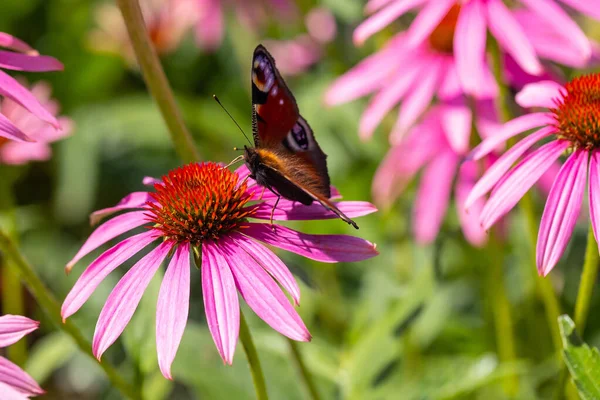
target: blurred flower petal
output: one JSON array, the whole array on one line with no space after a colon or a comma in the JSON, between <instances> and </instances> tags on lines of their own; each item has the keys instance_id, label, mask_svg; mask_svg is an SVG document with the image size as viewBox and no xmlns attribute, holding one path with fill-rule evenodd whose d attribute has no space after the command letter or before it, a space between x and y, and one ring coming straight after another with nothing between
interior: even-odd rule
<instances>
[{"instance_id":1,"label":"blurred flower petal","mask_svg":"<svg viewBox=\"0 0 600 400\"><path fill-rule=\"evenodd\" d=\"M22 337L39 328L39 322L35 321L23 316L17 315L4 315L0 317L0 348L9 346L19 341Z\"/></svg>"},{"instance_id":2,"label":"blurred flower petal","mask_svg":"<svg viewBox=\"0 0 600 400\"><path fill-rule=\"evenodd\" d=\"M551 81L541 81L539 82L531 83L524 86L522 90L516 95L515 100L520 106L525 108L536 107L552 108L556 106L556 101L561 98L561 94L564 90L563 86L558 83Z\"/></svg>"}]
</instances>

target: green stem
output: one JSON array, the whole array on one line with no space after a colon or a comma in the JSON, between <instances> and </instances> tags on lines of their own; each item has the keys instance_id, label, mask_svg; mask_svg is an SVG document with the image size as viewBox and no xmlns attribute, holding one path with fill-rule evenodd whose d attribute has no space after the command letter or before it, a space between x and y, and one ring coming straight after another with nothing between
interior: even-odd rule
<instances>
[{"instance_id":1,"label":"green stem","mask_svg":"<svg viewBox=\"0 0 600 400\"><path fill-rule=\"evenodd\" d=\"M176 104L173 93L153 46L145 25L138 0L116 0L120 9L135 53L145 81L151 94L156 101L169 130L173 143L178 154L186 163L201 160L191 136L185 125L180 111Z\"/></svg>"},{"instance_id":2,"label":"green stem","mask_svg":"<svg viewBox=\"0 0 600 400\"><path fill-rule=\"evenodd\" d=\"M240 331L239 336L246 354L250 368L256 394L257 400L268 400L268 396L264 377L256 349L243 313L240 311Z\"/></svg>"},{"instance_id":3,"label":"green stem","mask_svg":"<svg viewBox=\"0 0 600 400\"><path fill-rule=\"evenodd\" d=\"M2 231L0 231L0 250L5 258L11 262L19 272L20 277L36 300L39 305L45 312L50 320L58 327L70 336L84 353L95 359L92 352L92 346L85 338L76 326L69 320L62 322L61 311L60 304L41 280L31 266L24 258L9 237ZM123 379L122 375L110 364L105 361L99 364L106 374L112 385L117 389L126 397L132 399L141 399L141 395Z\"/></svg>"},{"instance_id":4,"label":"green stem","mask_svg":"<svg viewBox=\"0 0 600 400\"><path fill-rule=\"evenodd\" d=\"M287 339L293 358L298 368L312 400L320 400L321 398L319 394L315 383L312 377L305 364L302 356L299 349L296 341L289 339Z\"/></svg>"},{"instance_id":5,"label":"green stem","mask_svg":"<svg viewBox=\"0 0 600 400\"><path fill-rule=\"evenodd\" d=\"M585 257L575 308L575 324L580 335L583 335L589 311L593 290L598 274L599 259L598 246L595 239L592 227L590 226L588 233Z\"/></svg>"}]
</instances>

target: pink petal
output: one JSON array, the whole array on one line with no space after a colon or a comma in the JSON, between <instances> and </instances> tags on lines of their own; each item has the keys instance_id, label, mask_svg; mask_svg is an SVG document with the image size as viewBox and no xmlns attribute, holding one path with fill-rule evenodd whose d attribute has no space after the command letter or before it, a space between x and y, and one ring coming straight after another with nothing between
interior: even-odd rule
<instances>
[{"instance_id":1,"label":"pink petal","mask_svg":"<svg viewBox=\"0 0 600 400\"><path fill-rule=\"evenodd\" d=\"M401 2L405 0L368 0L366 5L365 6L365 11L368 15L374 12L387 5L388 3L396 1L397 1Z\"/></svg>"},{"instance_id":2,"label":"pink petal","mask_svg":"<svg viewBox=\"0 0 600 400\"><path fill-rule=\"evenodd\" d=\"M314 260L331 263L340 262L349 262L365 260L378 255L375 245L363 239L346 235L313 235L301 233L282 226L276 225L251 223L247 223L240 231L248 236L255 238L268 244L303 256Z\"/></svg>"},{"instance_id":3,"label":"pink petal","mask_svg":"<svg viewBox=\"0 0 600 400\"><path fill-rule=\"evenodd\" d=\"M187 323L190 298L190 245L186 243L180 243L168 267L162 282L157 305L156 324L156 338L159 368L165 378L172 380L171 365L175 357Z\"/></svg>"},{"instance_id":4,"label":"pink petal","mask_svg":"<svg viewBox=\"0 0 600 400\"><path fill-rule=\"evenodd\" d=\"M68 273L78 261L92 251L111 240L122 234L147 223L148 222L144 211L135 211L116 216L98 227L89 237L74 257L67 263L66 270Z\"/></svg>"},{"instance_id":5,"label":"pink petal","mask_svg":"<svg viewBox=\"0 0 600 400\"><path fill-rule=\"evenodd\" d=\"M209 241L204 241L202 245L202 285L205 310L208 326L218 351L225 363L231 365L233 361L234 354L239 332L239 305L235 282L227 259L218 250L219 245Z\"/></svg>"},{"instance_id":6,"label":"pink petal","mask_svg":"<svg viewBox=\"0 0 600 400\"><path fill-rule=\"evenodd\" d=\"M133 315L145 290L164 259L174 245L171 241L165 241L137 262L121 279L110 294L100 314L96 327L93 340L93 354L99 361L108 347L113 344L123 331Z\"/></svg>"},{"instance_id":7,"label":"pink petal","mask_svg":"<svg viewBox=\"0 0 600 400\"><path fill-rule=\"evenodd\" d=\"M465 91L472 94L479 94L479 86L483 80L483 76L486 41L486 16L480 0L473 0L462 6L457 23L454 36L454 51L458 75L462 85Z\"/></svg>"},{"instance_id":8,"label":"pink petal","mask_svg":"<svg viewBox=\"0 0 600 400\"><path fill-rule=\"evenodd\" d=\"M156 239L158 235L156 231L152 230L130 237L124 240L106 251L90 264L79 278L67 296L62 305L61 313L64 320L79 310L103 280L115 269L144 248Z\"/></svg>"},{"instance_id":9,"label":"pink petal","mask_svg":"<svg viewBox=\"0 0 600 400\"><path fill-rule=\"evenodd\" d=\"M456 205L459 221L464 235L467 241L473 246L480 247L486 243L487 239L487 235L485 231L481 226L479 222L484 203L483 198L475 202L467 212L465 202L469 193L473 188L477 175L477 166L475 162L471 161L467 161L460 167L455 189Z\"/></svg>"},{"instance_id":10,"label":"pink petal","mask_svg":"<svg viewBox=\"0 0 600 400\"><path fill-rule=\"evenodd\" d=\"M8 385L1 382L0 383L0 397L4 400L28 400L29 396L25 395Z\"/></svg>"},{"instance_id":11,"label":"pink petal","mask_svg":"<svg viewBox=\"0 0 600 400\"><path fill-rule=\"evenodd\" d=\"M493 164L489 167L479 181L474 185L465 202L466 209L470 209L473 204L482 196L492 189L511 167L530 147L538 141L556 132L556 128L552 127L546 127L540 129L536 132L527 136L511 148L504 154Z\"/></svg>"},{"instance_id":12,"label":"pink petal","mask_svg":"<svg viewBox=\"0 0 600 400\"><path fill-rule=\"evenodd\" d=\"M295 303L299 305L300 299L300 290L296 281L292 274L284 263L270 250L266 247L245 236L235 232L230 235L237 246L243 249L250 255L291 295Z\"/></svg>"},{"instance_id":13,"label":"pink petal","mask_svg":"<svg viewBox=\"0 0 600 400\"><path fill-rule=\"evenodd\" d=\"M589 185L588 194L590 210L590 218L593 231L600 250L600 175L600 153L596 150L592 152L589 168Z\"/></svg>"},{"instance_id":14,"label":"pink petal","mask_svg":"<svg viewBox=\"0 0 600 400\"><path fill-rule=\"evenodd\" d=\"M436 0L432 1L429 1L418 13L416 17L413 21L408 31L408 40L409 46L417 46L427 39L447 14L450 9L456 2L456 0Z\"/></svg>"},{"instance_id":15,"label":"pink petal","mask_svg":"<svg viewBox=\"0 0 600 400\"><path fill-rule=\"evenodd\" d=\"M404 0L402 1L396 1L387 7L378 12L361 23L355 30L353 36L354 43L358 46L362 45L369 37L385 28L388 25L411 9L416 7L425 2L427 0Z\"/></svg>"},{"instance_id":16,"label":"pink petal","mask_svg":"<svg viewBox=\"0 0 600 400\"><path fill-rule=\"evenodd\" d=\"M153 200L149 192L133 192L123 198L116 206L103 209L93 212L90 216L90 224L94 225L107 216L119 211L123 210L139 208L145 208L147 202L152 202Z\"/></svg>"},{"instance_id":17,"label":"pink petal","mask_svg":"<svg viewBox=\"0 0 600 400\"><path fill-rule=\"evenodd\" d=\"M35 50L26 43L15 37L4 32L0 32L0 47L4 47L13 50L24 53L35 54L39 54Z\"/></svg>"},{"instance_id":18,"label":"pink petal","mask_svg":"<svg viewBox=\"0 0 600 400\"><path fill-rule=\"evenodd\" d=\"M560 140L556 140L548 143L527 156L514 168L504 176L503 180L498 185L492 193L483 210L481 218L482 226L487 230L501 217L516 205L516 204L539 178L560 156L569 146L569 142Z\"/></svg>"},{"instance_id":19,"label":"pink petal","mask_svg":"<svg viewBox=\"0 0 600 400\"><path fill-rule=\"evenodd\" d=\"M0 94L16 102L28 110L33 114L42 120L49 123L55 127L60 128L59 124L55 117L47 110L31 92L24 87L16 80L9 75L0 70Z\"/></svg>"},{"instance_id":20,"label":"pink petal","mask_svg":"<svg viewBox=\"0 0 600 400\"><path fill-rule=\"evenodd\" d=\"M4 68L12 70L34 72L41 72L61 70L63 69L63 65L59 61L52 57L35 55L35 56L0 50L0 68Z\"/></svg>"},{"instance_id":21,"label":"pink petal","mask_svg":"<svg viewBox=\"0 0 600 400\"><path fill-rule=\"evenodd\" d=\"M155 184L162 184L162 180L152 177L147 176L143 178L142 182L144 185L154 187ZM135 192L138 193L145 193L143 192Z\"/></svg>"},{"instance_id":22,"label":"pink petal","mask_svg":"<svg viewBox=\"0 0 600 400\"><path fill-rule=\"evenodd\" d=\"M521 0L526 6L537 14L541 18L554 27L555 31L576 46L583 59L589 59L592 51L591 46L589 41L583 32L573 20L555 3L544 0Z\"/></svg>"},{"instance_id":23,"label":"pink petal","mask_svg":"<svg viewBox=\"0 0 600 400\"><path fill-rule=\"evenodd\" d=\"M0 348L9 346L15 343L25 336L39 327L39 322L35 321L23 316L15 315L4 315L0 317Z\"/></svg>"},{"instance_id":24,"label":"pink petal","mask_svg":"<svg viewBox=\"0 0 600 400\"><path fill-rule=\"evenodd\" d=\"M256 314L275 330L291 339L299 341L310 341L311 336L303 322L280 288L273 279L248 253L240 248L228 238L223 239L225 247L219 249L225 257L229 258L229 264L239 291L245 301Z\"/></svg>"},{"instance_id":25,"label":"pink petal","mask_svg":"<svg viewBox=\"0 0 600 400\"><path fill-rule=\"evenodd\" d=\"M440 122L449 144L454 151L459 154L464 154L468 151L471 133L472 119L472 113L469 107L465 104L464 100L461 98L451 102L445 103L442 109Z\"/></svg>"},{"instance_id":26,"label":"pink petal","mask_svg":"<svg viewBox=\"0 0 600 400\"><path fill-rule=\"evenodd\" d=\"M437 94L440 99L446 101L450 100L462 95L463 91L461 85L458 75L455 60L454 62L454 57L446 59L443 63L442 70L444 72L444 76L443 80L439 86Z\"/></svg>"},{"instance_id":27,"label":"pink petal","mask_svg":"<svg viewBox=\"0 0 600 400\"><path fill-rule=\"evenodd\" d=\"M0 357L0 382L1 382L28 396L33 396L40 395L45 393L33 378L25 372L19 367L3 357Z\"/></svg>"},{"instance_id":28,"label":"pink petal","mask_svg":"<svg viewBox=\"0 0 600 400\"><path fill-rule=\"evenodd\" d=\"M531 83L524 86L522 90L515 97L516 103L525 108L535 107L554 108L556 105L556 100L562 98L562 93L564 90L563 86L553 81L541 81L539 82Z\"/></svg>"},{"instance_id":29,"label":"pink petal","mask_svg":"<svg viewBox=\"0 0 600 400\"><path fill-rule=\"evenodd\" d=\"M200 48L210 51L216 50L221 43L224 31L223 22L223 17L221 7L221 2L218 0L197 0L200 6L199 5L200 14L196 23L196 40Z\"/></svg>"},{"instance_id":30,"label":"pink petal","mask_svg":"<svg viewBox=\"0 0 600 400\"><path fill-rule=\"evenodd\" d=\"M559 260L563 253L571 236L578 218L585 189L587 174L588 152L585 150L577 149L566 161L560 171L551 189L542 217L539 230L536 253L537 268L540 275L545 276L549 273Z\"/></svg>"},{"instance_id":31,"label":"pink petal","mask_svg":"<svg viewBox=\"0 0 600 400\"><path fill-rule=\"evenodd\" d=\"M443 77L443 72L441 68L443 65L443 60L438 58L431 61L425 74L406 96L400 107L399 115L390 135L392 143L399 143L408 131L430 104L438 85Z\"/></svg>"},{"instance_id":32,"label":"pink petal","mask_svg":"<svg viewBox=\"0 0 600 400\"><path fill-rule=\"evenodd\" d=\"M550 113L532 113L517 117L505 123L502 127L500 131L486 139L471 151L469 158L476 161L487 155L509 139L528 130L545 125L553 125L554 122Z\"/></svg>"},{"instance_id":33,"label":"pink petal","mask_svg":"<svg viewBox=\"0 0 600 400\"><path fill-rule=\"evenodd\" d=\"M528 73L532 75L539 75L543 72L543 68L539 61L534 49L521 27L512 15L510 10L505 6L501 0L488 0L487 5L487 19L490 31L504 50L508 52L521 67Z\"/></svg>"},{"instance_id":34,"label":"pink petal","mask_svg":"<svg viewBox=\"0 0 600 400\"><path fill-rule=\"evenodd\" d=\"M326 209L320 204L316 202L309 206L304 205L298 202L286 202L285 206L278 205L273 214L273 220L307 220L330 219L338 218L336 214ZM356 201L333 202L340 210L350 218L358 217L370 214L377 211L377 208L368 202ZM255 209L252 215L253 218L269 220L271 216L273 205L268 203L260 203Z\"/></svg>"},{"instance_id":35,"label":"pink petal","mask_svg":"<svg viewBox=\"0 0 600 400\"><path fill-rule=\"evenodd\" d=\"M564 3L583 14L591 17L595 19L600 20L600 0L560 0Z\"/></svg>"},{"instance_id":36,"label":"pink petal","mask_svg":"<svg viewBox=\"0 0 600 400\"><path fill-rule=\"evenodd\" d=\"M35 140L31 138L24 133L16 126L4 115L0 113L0 137L3 137L7 139L12 140L19 142L35 142Z\"/></svg>"},{"instance_id":37,"label":"pink petal","mask_svg":"<svg viewBox=\"0 0 600 400\"><path fill-rule=\"evenodd\" d=\"M453 151L446 151L432 159L430 163L426 168L422 177L421 182L415 201L415 207L413 213L413 229L416 241L421 244L427 244L432 242L436 237L446 212L450 198L451 189L458 164L459 158Z\"/></svg>"}]
</instances>

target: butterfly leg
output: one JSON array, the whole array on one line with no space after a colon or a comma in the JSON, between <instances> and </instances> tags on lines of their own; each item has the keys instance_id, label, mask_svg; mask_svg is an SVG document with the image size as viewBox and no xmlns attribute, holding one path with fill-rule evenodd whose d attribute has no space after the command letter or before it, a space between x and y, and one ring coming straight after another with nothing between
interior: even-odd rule
<instances>
[{"instance_id":1,"label":"butterfly leg","mask_svg":"<svg viewBox=\"0 0 600 400\"><path fill-rule=\"evenodd\" d=\"M281 198L281 197L279 194L275 193L277 195L277 199L272 209L270 218L270 222L271 228L274 232L275 229L275 225L273 223L274 213L277 206Z\"/></svg>"}]
</instances>

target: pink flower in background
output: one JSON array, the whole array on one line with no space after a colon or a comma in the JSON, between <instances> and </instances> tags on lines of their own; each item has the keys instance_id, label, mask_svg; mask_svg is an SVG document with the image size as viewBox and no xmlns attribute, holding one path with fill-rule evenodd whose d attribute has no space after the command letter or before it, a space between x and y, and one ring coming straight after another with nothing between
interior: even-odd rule
<instances>
[{"instance_id":1,"label":"pink flower in background","mask_svg":"<svg viewBox=\"0 0 600 400\"><path fill-rule=\"evenodd\" d=\"M0 356L0 397L4 400L25 400L29 398L44 394L44 392L30 375L29 375L16 365L5 358ZM26 335L38 328L39 323L23 316L9 315L4 315L0 317L0 349L9 346L17 342Z\"/></svg>"},{"instance_id":2,"label":"pink flower in background","mask_svg":"<svg viewBox=\"0 0 600 400\"><path fill-rule=\"evenodd\" d=\"M14 102L30 112L32 116L50 124L55 128L59 128L59 123L53 114L42 105L35 95L2 69L17 71L38 72L62 70L62 64L54 58L46 56L41 56L38 52L22 41L8 34L0 32L0 95L7 101ZM29 136L4 115L0 114L0 144L6 139L21 142L34 141Z\"/></svg>"},{"instance_id":3,"label":"pink flower in background","mask_svg":"<svg viewBox=\"0 0 600 400\"><path fill-rule=\"evenodd\" d=\"M334 39L336 34L337 29L335 18L331 12L324 8L314 8L306 15L305 25L309 34L302 34L290 40L265 40L265 44L277 61L277 67L284 75L297 75L305 71L320 60L324 51L323 47Z\"/></svg>"},{"instance_id":4,"label":"pink flower in background","mask_svg":"<svg viewBox=\"0 0 600 400\"><path fill-rule=\"evenodd\" d=\"M535 107L549 108L549 112L541 111L520 116L506 123L497 135L488 138L473 150L470 158L477 160L487 155L499 145L514 136L532 129L537 129L517 143L493 164L473 188L466 201L467 208L479 201L487 193L492 191L481 213L481 222L484 229L491 227L498 219L511 210L535 182L569 149L569 155L558 173L548 196L539 229L536 253L537 268L540 275L547 275L557 263L565 250L576 223L586 187L586 179L589 175L588 192L591 222L597 242L600 234L600 133L600 73L577 78L563 86L551 81L540 82L527 85L515 97L520 106L528 108ZM511 166L536 143L541 141L546 142L525 156L515 167Z\"/></svg>"},{"instance_id":5,"label":"pink flower in background","mask_svg":"<svg viewBox=\"0 0 600 400\"><path fill-rule=\"evenodd\" d=\"M196 0L141 0L140 5L150 37L158 54L164 55L173 52L181 42L186 34L193 28L199 18L199 12ZM110 3L103 3L97 9L95 13L96 22L98 27L90 35L90 43L93 48L101 51L105 51L122 55L130 64L135 65L135 57L123 19L117 5ZM212 44L211 40L207 38L207 48Z\"/></svg>"},{"instance_id":6,"label":"pink flower in background","mask_svg":"<svg viewBox=\"0 0 600 400\"><path fill-rule=\"evenodd\" d=\"M284 288L298 305L300 295L298 286L290 272L277 256L258 241L323 262L359 261L378 255L374 245L363 239L345 235L309 235L278 225L250 222L249 218L269 220L276 197L254 183L245 166L234 172L213 163L187 165L172 171L160 180L147 179L154 184L155 192L135 192L126 197L116 206L95 212L92 216L92 222L119 211L128 211L109 220L95 230L67 266L67 271L85 255L114 238L135 228L144 227L145 231L125 239L99 256L83 273L63 303L62 316L67 319L83 305L106 276L120 265L145 248L154 247L124 275L110 295L99 317L93 341L93 352L98 359L118 337L130 320L148 284L164 260L172 256L162 283L158 300L156 332L159 365L164 377L171 378L171 365L182 337L188 316L190 284L190 256L194 254L201 272L204 303L208 326L220 355L226 363L232 364L239 328L238 292L255 313L274 329L293 340L310 341L310 333L280 287ZM316 203L310 206L282 199L273 216L274 220L307 220L337 217ZM367 202L338 202L338 207L351 218L373 213L376 209Z\"/></svg>"},{"instance_id":7,"label":"pink flower in background","mask_svg":"<svg viewBox=\"0 0 600 400\"><path fill-rule=\"evenodd\" d=\"M4 117L35 142L28 142L10 141L4 138L0 138L0 163L9 164L22 164L32 161L45 161L51 157L51 148L49 144L70 135L72 128L72 121L65 117L58 117L57 120L60 126L58 129L39 119L18 103L6 97L0 104L0 116ZM47 83L39 82L31 86L31 92L40 103L52 116L57 116L59 109L58 103L50 98L51 90Z\"/></svg>"}]
</instances>

